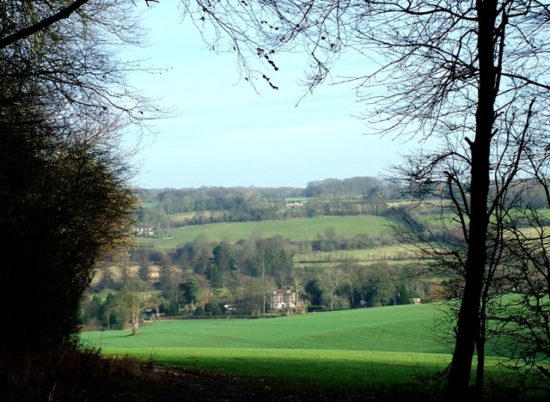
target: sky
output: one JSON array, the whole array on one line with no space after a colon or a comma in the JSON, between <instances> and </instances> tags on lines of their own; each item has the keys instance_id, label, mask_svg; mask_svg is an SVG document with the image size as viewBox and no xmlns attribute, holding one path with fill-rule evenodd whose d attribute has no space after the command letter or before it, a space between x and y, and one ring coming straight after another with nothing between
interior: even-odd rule
<instances>
[{"instance_id":1,"label":"sky","mask_svg":"<svg viewBox=\"0 0 550 402\"><path fill-rule=\"evenodd\" d=\"M357 176L379 176L385 174L389 165L397 163L410 145L399 140L370 133L364 121L357 117L364 111L351 84L330 84L342 80L343 76L359 71L367 60L353 56L341 59L332 72L332 79L303 98L307 90L300 84L307 66L299 53L278 58L280 70L270 76L280 90L272 90L261 78L256 83L256 90L240 76L237 61L234 54L218 54L208 50L197 29L188 20L182 20L173 2L161 2L143 11L143 26L149 30L147 47L127 49L122 56L146 61L142 64L154 67L159 73L134 73L129 76L129 83L148 97L155 99L162 108L170 111L170 117L153 122L150 128L154 132L141 139L134 161L139 170L133 184L146 188L179 188L209 186L305 187L308 182L330 178L345 178ZM128 137L131 144L135 137Z\"/></svg>"}]
</instances>

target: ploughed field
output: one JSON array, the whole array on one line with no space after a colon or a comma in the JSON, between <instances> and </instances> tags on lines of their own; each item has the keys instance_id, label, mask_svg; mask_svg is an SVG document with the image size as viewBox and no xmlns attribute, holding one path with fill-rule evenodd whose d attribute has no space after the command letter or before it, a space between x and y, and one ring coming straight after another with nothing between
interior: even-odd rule
<instances>
[{"instance_id":1,"label":"ploughed field","mask_svg":"<svg viewBox=\"0 0 550 402\"><path fill-rule=\"evenodd\" d=\"M441 327L434 331L434 319L440 315L441 304L425 304L372 308L264 319L165 320L142 328L139 335L131 337L129 331L84 332L80 341L85 345L99 347L104 354L139 357L157 364L219 371L240 376L263 379L298 388L304 385L330 389L356 389L423 382L427 386L439 387L440 382L434 375L444 369L450 361L452 345L443 341ZM489 377L500 377L497 357L488 356L487 370Z\"/></svg>"}]
</instances>

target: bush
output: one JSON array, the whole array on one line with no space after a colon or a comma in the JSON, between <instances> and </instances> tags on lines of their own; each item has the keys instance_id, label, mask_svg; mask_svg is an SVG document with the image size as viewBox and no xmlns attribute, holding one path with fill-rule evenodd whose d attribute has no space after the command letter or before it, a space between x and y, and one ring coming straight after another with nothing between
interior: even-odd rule
<instances>
[{"instance_id":1,"label":"bush","mask_svg":"<svg viewBox=\"0 0 550 402\"><path fill-rule=\"evenodd\" d=\"M79 327L81 298L93 275L96 261L128 232L134 198L131 191L117 174L125 169L116 165L109 154L85 144L59 144L52 140L50 128L29 128L28 134L2 127L0 121L0 149L7 150L9 156L0 160L0 228L10 236L5 236L0 247L3 258L2 279L0 283L0 315L22 317L32 312L32 318L23 320L9 330L0 333L0 349L46 350L66 342ZM96 304L90 311L92 315L97 308Z\"/></svg>"},{"instance_id":2,"label":"bush","mask_svg":"<svg viewBox=\"0 0 550 402\"><path fill-rule=\"evenodd\" d=\"M197 317L203 317L207 314L204 308L202 307L197 307L194 312L194 316Z\"/></svg>"},{"instance_id":3,"label":"bush","mask_svg":"<svg viewBox=\"0 0 550 402\"><path fill-rule=\"evenodd\" d=\"M162 303L159 307L160 311L165 313L166 315L170 316L174 316L179 315L180 311L180 304L176 302L165 302L167 303Z\"/></svg>"}]
</instances>

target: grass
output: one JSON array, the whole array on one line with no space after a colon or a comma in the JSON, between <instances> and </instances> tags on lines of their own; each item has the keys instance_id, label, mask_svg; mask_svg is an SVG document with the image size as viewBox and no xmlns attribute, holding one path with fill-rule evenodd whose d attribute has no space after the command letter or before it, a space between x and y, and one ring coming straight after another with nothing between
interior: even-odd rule
<instances>
[{"instance_id":1,"label":"grass","mask_svg":"<svg viewBox=\"0 0 550 402\"><path fill-rule=\"evenodd\" d=\"M265 378L299 384L311 382L333 387L340 386L362 388L367 378L369 384L412 381L420 375L429 375L445 367L450 358L448 346L440 344L430 331L432 321L438 311L438 305L409 305L402 306L352 310L257 320L178 320L155 323L142 329L139 336L129 336L129 331L88 332L81 335L81 340L84 344L100 347L106 354L125 355L147 359L152 359L158 363L205 369L221 370L242 376Z\"/></svg>"},{"instance_id":2,"label":"grass","mask_svg":"<svg viewBox=\"0 0 550 402\"><path fill-rule=\"evenodd\" d=\"M316 240L318 236L324 234L327 229L334 229L337 234L346 238L351 238L357 235L364 234L374 237L378 237L382 234L391 232L387 226L390 222L382 217L365 215L363 216L344 216L340 217L326 216L311 218L300 218L289 220L225 223L196 225L171 229L171 236L164 238L137 238L138 243L157 248L174 248L178 245L195 239L199 236L203 236L212 241L222 241L235 242L241 239L247 239L253 236L260 236L266 238L279 235L292 241Z\"/></svg>"},{"instance_id":3,"label":"grass","mask_svg":"<svg viewBox=\"0 0 550 402\"><path fill-rule=\"evenodd\" d=\"M82 340L104 348L115 348L122 349L170 347L191 348L301 349L405 352L448 353L450 349L436 341L430 330L434 318L438 312L438 304L425 304L375 308L311 314L259 320L181 320L165 321L143 328L140 336L127 337L129 331L115 331L83 333Z\"/></svg>"},{"instance_id":4,"label":"grass","mask_svg":"<svg viewBox=\"0 0 550 402\"><path fill-rule=\"evenodd\" d=\"M129 330L81 333L82 344L101 348L102 352L107 355L135 357L159 365L192 369L207 373L221 372L225 375L256 380L295 391L314 390L322 395L349 395L369 395L373 393L390 393L390 400L410 400L410 392L437 396L443 383L442 372L451 361L451 346L438 341L431 328L442 307L437 304L426 304L362 309L255 320L182 320L162 321L143 328L138 336L130 336ZM497 392L504 392L516 386L517 380L512 372L504 372L497 357L491 354L491 348L489 344L486 362L487 388L493 400L499 400Z\"/></svg>"},{"instance_id":5,"label":"grass","mask_svg":"<svg viewBox=\"0 0 550 402\"><path fill-rule=\"evenodd\" d=\"M369 386L380 386L390 384L404 384L416 381L422 377L428 377L445 368L450 361L450 354L434 354L386 352L300 349L285 349L281 350L269 349L180 348L162 347L153 349L147 348L133 349L129 355L167 365L219 371L246 377L280 382L300 387L306 384L331 388L359 389ZM127 351L117 348L104 350L109 354L126 355Z\"/></svg>"},{"instance_id":6,"label":"grass","mask_svg":"<svg viewBox=\"0 0 550 402\"><path fill-rule=\"evenodd\" d=\"M81 343L98 347L107 354L136 357L162 364L204 369L219 370L236 375L280 381L299 387L306 383L324 387L360 388L385 384L403 384L432 376L450 362L450 346L438 342L431 330L433 319L437 316L440 306L435 304L362 309L257 320L178 320L155 323L142 329L139 336L129 336L129 331L88 332L81 335ZM489 373L497 371L497 358L488 357L488 369Z\"/></svg>"}]
</instances>

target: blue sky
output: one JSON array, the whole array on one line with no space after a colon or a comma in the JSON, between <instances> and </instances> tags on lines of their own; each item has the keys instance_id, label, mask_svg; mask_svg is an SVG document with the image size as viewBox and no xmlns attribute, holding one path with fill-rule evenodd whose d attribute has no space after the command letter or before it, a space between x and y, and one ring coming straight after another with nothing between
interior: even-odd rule
<instances>
[{"instance_id":1,"label":"blue sky","mask_svg":"<svg viewBox=\"0 0 550 402\"><path fill-rule=\"evenodd\" d=\"M143 10L143 24L149 31L149 44L146 48L128 50L128 57L148 60L145 64L164 70L160 74L136 73L129 76L130 84L149 97L157 99L160 105L173 110L173 117L156 121L151 126L156 135L146 135L134 160L140 170L133 183L148 188L218 186L305 186L308 181L329 178L343 178L357 176L379 176L392 163L397 163L407 144L385 137L369 134L367 125L355 116L362 114L362 108L350 84L323 84L295 106L305 90L299 83L307 66L299 54L288 55L279 59L280 70L271 77L280 89L274 92L261 79L256 82L257 92L240 75L235 55L217 54L208 50L196 29L186 19L182 23L176 7L168 2L160 2L151 9ZM349 57L343 59L333 71L333 81L359 70L368 60Z\"/></svg>"}]
</instances>

